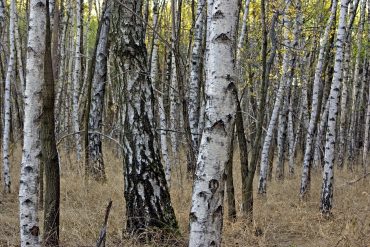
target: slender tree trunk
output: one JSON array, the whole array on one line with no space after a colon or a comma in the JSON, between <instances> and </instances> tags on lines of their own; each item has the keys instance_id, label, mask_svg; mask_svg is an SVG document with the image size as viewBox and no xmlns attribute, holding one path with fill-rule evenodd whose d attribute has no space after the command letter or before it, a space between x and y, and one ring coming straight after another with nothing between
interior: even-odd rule
<instances>
[{"instance_id":1,"label":"slender tree trunk","mask_svg":"<svg viewBox=\"0 0 370 247\"><path fill-rule=\"evenodd\" d=\"M194 154L197 156L200 136L198 133L199 122L200 112L200 89L202 73L201 66L203 55L202 48L203 38L204 18L204 14L206 10L206 0L199 0L197 8L196 21L194 27L194 45L192 50L191 59L190 71L189 94L189 121L191 130L192 144ZM191 167L189 172L193 172L195 167Z\"/></svg>"},{"instance_id":2,"label":"slender tree trunk","mask_svg":"<svg viewBox=\"0 0 370 247\"><path fill-rule=\"evenodd\" d=\"M272 47L270 56L267 62L267 37L266 14L266 4L264 0L261 0L261 16L263 37L261 54L262 60L262 76L261 74L262 83L259 94L260 96L258 106L257 115L255 140L253 144L253 149L250 162L250 168L246 177L245 188L242 188L242 210L245 217L252 223L253 221L253 184L254 176L257 166L259 159L263 126L264 114L266 107L266 100L268 91L269 79L269 75L275 58L277 46L277 40L275 30L275 26L277 22L278 16L278 12L275 13L271 22L271 27L270 34L272 43Z\"/></svg>"},{"instance_id":3,"label":"slender tree trunk","mask_svg":"<svg viewBox=\"0 0 370 247\"><path fill-rule=\"evenodd\" d=\"M4 193L11 193L10 163L9 160L10 133L11 117L11 83L16 84L15 77L15 55L16 51L15 42L15 22L16 14L15 10L16 6L15 0L12 0L10 6L10 17L9 32L10 50L8 62L8 65L5 82L4 108L4 117L3 140L3 173Z\"/></svg>"},{"instance_id":4,"label":"slender tree trunk","mask_svg":"<svg viewBox=\"0 0 370 247\"><path fill-rule=\"evenodd\" d=\"M67 36L68 26L70 17L69 13L70 5L70 0L68 3L67 10L63 17L61 25L61 32L59 40L58 38L59 43L58 47L59 57L60 57L59 64L56 87L55 110L56 131L57 135L60 134L62 127L60 121L63 115L61 108L63 92L67 87L68 81L68 77L66 71L68 71L68 59L66 59Z\"/></svg>"},{"instance_id":5,"label":"slender tree trunk","mask_svg":"<svg viewBox=\"0 0 370 247\"><path fill-rule=\"evenodd\" d=\"M167 131L166 116L164 107L164 103L165 81L160 85L162 85L161 92L157 94L157 100L159 115L160 138L162 159L164 163L165 169L165 175L168 186L170 187L171 183L171 165L169 156L168 152L167 137ZM153 85L157 85L160 83L157 83L159 79L158 70L158 62L159 56L158 52L159 48L158 39L158 35L155 33L153 33L153 47L151 57L151 78ZM159 5L158 0L155 0L153 4L153 27L157 28L159 25ZM158 29L155 30L158 31Z\"/></svg>"},{"instance_id":6,"label":"slender tree trunk","mask_svg":"<svg viewBox=\"0 0 370 247\"><path fill-rule=\"evenodd\" d=\"M359 97L361 81L361 74L363 70L360 71L362 50L362 36L364 28L366 4L365 0L361 0L360 9L360 18L358 31L357 42L357 52L355 61L354 76L353 78L352 93L351 116L349 126L349 157L348 167L352 170L353 164L356 156L357 156L355 139L356 141L356 119L358 115L359 109L358 109L361 104Z\"/></svg>"},{"instance_id":7,"label":"slender tree trunk","mask_svg":"<svg viewBox=\"0 0 370 247\"><path fill-rule=\"evenodd\" d=\"M140 234L153 227L157 227L166 231L176 231L178 227L174 212L171 203L170 196L162 165L160 158L160 152L158 140L154 123L154 96L152 84L150 79L147 75L147 52L144 40L144 26L141 18L142 14L143 1L131 0L125 0L121 2L115 2L116 15L114 19L116 29L118 33L117 37L117 53L123 65L127 81L125 93L126 101L126 111L124 124L125 130L124 142L125 160L125 191L127 223L126 230L132 234Z\"/></svg>"},{"instance_id":8,"label":"slender tree trunk","mask_svg":"<svg viewBox=\"0 0 370 247\"><path fill-rule=\"evenodd\" d=\"M365 126L364 141L362 163L363 163L364 171L365 175L368 171L368 168L370 163L368 157L370 141L370 86L368 86L368 93L367 106L365 112ZM370 77L370 62L368 62L367 67L367 76L363 79L369 79ZM370 4L368 0L368 17L367 15L368 27L370 24ZM368 41L370 38L370 30L369 29L367 35ZM366 48L369 49L370 45L370 44L367 44Z\"/></svg>"},{"instance_id":9,"label":"slender tree trunk","mask_svg":"<svg viewBox=\"0 0 370 247\"><path fill-rule=\"evenodd\" d=\"M282 180L284 179L285 169L285 157L287 142L287 116L289 108L288 109L289 100L287 95L286 95L283 100L282 104L282 109L280 110L278 120L279 120L278 131L277 142L278 156L276 168L276 179L278 180Z\"/></svg>"},{"instance_id":10,"label":"slender tree trunk","mask_svg":"<svg viewBox=\"0 0 370 247\"><path fill-rule=\"evenodd\" d=\"M342 78L343 52L343 43L346 33L346 19L348 8L348 4L349 0L342 0L341 3L338 31L337 32L336 47L336 51L334 67L334 71L330 93L329 99L328 118L328 124L327 128L325 149L324 160L325 163L323 173L323 177L321 199L321 206L320 204L321 211L324 215L328 215L331 213L333 194L334 171L333 166L334 161L335 143L336 120L338 108L338 101L340 89L340 82Z\"/></svg>"},{"instance_id":11,"label":"slender tree trunk","mask_svg":"<svg viewBox=\"0 0 370 247\"><path fill-rule=\"evenodd\" d=\"M284 43L283 68L283 72L278 91L276 97L272 113L264 142L261 156L260 169L259 183L258 192L260 194L266 194L266 183L268 163L269 151L272 139L273 133L282 103L286 92L287 86L291 83L290 80L291 80L289 70L291 67L291 52L287 49L290 47L290 43L288 31L289 25L288 14L287 10L292 2L289 0L285 0L286 9L284 15Z\"/></svg>"},{"instance_id":12,"label":"slender tree trunk","mask_svg":"<svg viewBox=\"0 0 370 247\"><path fill-rule=\"evenodd\" d=\"M47 12L46 31L45 65L44 71L44 78L45 80L43 90L43 107L42 130L41 136L42 154L42 166L44 166L45 172L45 195L44 218L44 228L43 245L48 246L58 246L59 240L59 225L60 203L60 177L59 170L60 172L58 154L56 144L55 131L54 100L55 96L54 91L54 82L51 52L51 41L50 18L50 12ZM47 1L47 8L48 6L48 0Z\"/></svg>"},{"instance_id":13,"label":"slender tree trunk","mask_svg":"<svg viewBox=\"0 0 370 247\"><path fill-rule=\"evenodd\" d=\"M82 149L80 129L79 120L79 94L81 75L81 48L82 24L83 20L82 15L82 0L76 0L76 27L77 31L75 43L74 61L73 80L73 96L72 123L74 132L76 132L75 137L77 160L79 161L81 157Z\"/></svg>"},{"instance_id":14,"label":"slender tree trunk","mask_svg":"<svg viewBox=\"0 0 370 247\"><path fill-rule=\"evenodd\" d=\"M27 50L26 75L25 108L24 133L24 142L21 169L19 194L20 216L20 227L21 247L25 247L29 246L36 247L40 246L39 237L40 231L37 211L38 207L38 183L39 167L42 160L42 151L40 143L41 137L41 120L43 104L42 97L42 93L44 81L44 68L45 38L46 32L45 27L47 11L45 0L30 0L30 5L29 28Z\"/></svg>"},{"instance_id":15,"label":"slender tree trunk","mask_svg":"<svg viewBox=\"0 0 370 247\"><path fill-rule=\"evenodd\" d=\"M302 168L302 172L300 190L300 195L302 199L309 192L310 184L310 171L311 167L313 150L314 138L319 117L319 101L320 91L322 87L322 83L321 78L323 70L324 64L325 53L328 48L328 44L330 31L335 19L337 6L337 0L334 0L332 3L330 15L323 35L320 42L320 47L319 52L318 61L316 65L315 72L313 87L312 97L311 112L307 133L305 149L304 154L304 159ZM317 137L320 138L320 136Z\"/></svg>"},{"instance_id":16,"label":"slender tree trunk","mask_svg":"<svg viewBox=\"0 0 370 247\"><path fill-rule=\"evenodd\" d=\"M229 159L226 164L225 170L226 178L226 192L227 196L228 214L228 219L232 221L236 219L236 214L237 214L236 210L235 201L235 193L233 177L233 163L234 143L234 138L235 134L232 134L232 138L229 153Z\"/></svg>"},{"instance_id":17,"label":"slender tree trunk","mask_svg":"<svg viewBox=\"0 0 370 247\"><path fill-rule=\"evenodd\" d=\"M366 174L368 170L369 162L368 158L369 146L370 127L370 85L369 88L367 103L365 129L364 141L363 152L363 159L362 161L364 169L364 173ZM369 65L368 66L369 68Z\"/></svg>"},{"instance_id":18,"label":"slender tree trunk","mask_svg":"<svg viewBox=\"0 0 370 247\"><path fill-rule=\"evenodd\" d=\"M179 103L178 101L179 95L176 65L177 61L175 60L179 58L177 58L175 53L177 50L178 41L177 24L176 17L177 11L176 4L177 0L171 0L172 22L171 45L171 65L170 102L170 129L172 130L170 134L171 139L172 155L174 160L174 164L177 165L179 161L179 148L178 146L179 142L178 138L179 136L177 132L180 120L179 107Z\"/></svg>"},{"instance_id":19,"label":"slender tree trunk","mask_svg":"<svg viewBox=\"0 0 370 247\"><path fill-rule=\"evenodd\" d=\"M104 12L100 21L100 25L97 44L96 44L94 60L95 64L93 68L92 84L91 100L91 106L89 110L88 130L95 133L88 133L88 163L86 169L88 175L93 177L99 181L105 181L106 177L104 165L101 135L95 132L102 132L103 112L105 94L105 90L107 78L107 66L109 47L108 37L110 25L110 19L112 3L108 0L105 0Z\"/></svg>"},{"instance_id":20,"label":"slender tree trunk","mask_svg":"<svg viewBox=\"0 0 370 247\"><path fill-rule=\"evenodd\" d=\"M208 1L209 14L208 33L210 44L209 42L208 60L206 64L206 81L205 92L207 101L205 110L206 118L205 126L201 140L195 178L193 188L192 205L190 213L190 230L189 247L202 246L221 246L221 237L223 222L223 202L225 181L224 175L226 162L229 160L230 155L231 135L233 134L237 100L237 96L234 92L236 87L233 81L236 75L234 69L235 64L233 45L235 41L238 5L238 0L229 1L213 0Z\"/></svg>"},{"instance_id":21,"label":"slender tree trunk","mask_svg":"<svg viewBox=\"0 0 370 247\"><path fill-rule=\"evenodd\" d=\"M5 26L5 5L4 0L0 0L0 37L2 37L2 34L4 30L3 30Z\"/></svg>"}]
</instances>

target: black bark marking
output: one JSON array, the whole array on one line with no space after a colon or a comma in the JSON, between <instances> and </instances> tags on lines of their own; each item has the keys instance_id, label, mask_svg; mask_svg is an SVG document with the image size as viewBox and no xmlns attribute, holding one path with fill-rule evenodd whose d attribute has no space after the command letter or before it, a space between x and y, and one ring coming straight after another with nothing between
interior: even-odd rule
<instances>
[{"instance_id":1,"label":"black bark marking","mask_svg":"<svg viewBox=\"0 0 370 247\"><path fill-rule=\"evenodd\" d=\"M222 33L216 37L215 40L216 41L224 42L228 42L231 41L229 37L224 33Z\"/></svg>"},{"instance_id":2,"label":"black bark marking","mask_svg":"<svg viewBox=\"0 0 370 247\"><path fill-rule=\"evenodd\" d=\"M196 222L197 221L197 217L194 212L191 212L189 216L189 221L192 222Z\"/></svg>"},{"instance_id":3,"label":"black bark marking","mask_svg":"<svg viewBox=\"0 0 370 247\"><path fill-rule=\"evenodd\" d=\"M213 16L214 19L218 19L223 18L225 17L222 11L221 10L217 10Z\"/></svg>"},{"instance_id":4,"label":"black bark marking","mask_svg":"<svg viewBox=\"0 0 370 247\"><path fill-rule=\"evenodd\" d=\"M209 184L209 188L212 193L214 194L217 190L219 188L219 184L218 180L214 179L213 179L211 180L210 180Z\"/></svg>"},{"instance_id":5,"label":"black bark marking","mask_svg":"<svg viewBox=\"0 0 370 247\"><path fill-rule=\"evenodd\" d=\"M31 235L35 236L39 236L40 231L38 226L33 226L30 230Z\"/></svg>"},{"instance_id":6,"label":"black bark marking","mask_svg":"<svg viewBox=\"0 0 370 247\"><path fill-rule=\"evenodd\" d=\"M219 120L212 125L211 129L215 129L215 130L219 129L224 131L226 134L226 130L225 125L222 119Z\"/></svg>"}]
</instances>

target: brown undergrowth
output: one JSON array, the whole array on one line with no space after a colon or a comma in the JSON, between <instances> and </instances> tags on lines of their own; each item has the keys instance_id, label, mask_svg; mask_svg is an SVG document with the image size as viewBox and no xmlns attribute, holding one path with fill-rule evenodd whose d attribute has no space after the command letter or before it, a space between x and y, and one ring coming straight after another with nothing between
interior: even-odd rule
<instances>
[{"instance_id":1,"label":"brown undergrowth","mask_svg":"<svg viewBox=\"0 0 370 247\"><path fill-rule=\"evenodd\" d=\"M223 239L223 246L364 246L370 246L370 178L364 179L352 185L344 185L349 181L361 176L361 169L354 173L336 170L333 217L329 220L322 218L319 212L319 202L321 182L321 176L319 172L313 174L310 198L305 202L299 202L299 178L300 168L296 168L296 175L292 178L287 178L282 182L278 182L273 179L268 185L267 198L259 198L255 194L254 219L252 227L238 215L238 219L234 222L228 221L225 215ZM72 153L61 152L61 224L60 228L61 246L71 247L94 246L104 219L105 207L111 198L113 202L108 224L107 246L160 246L159 242L154 238L150 244L141 245L133 238L125 236L122 232L125 220L125 212L123 192L122 158L113 149L105 149L106 170L108 182L104 184L84 180L81 170ZM11 195L1 195L0 202L0 246L19 246L18 213L18 179L21 154L21 147L16 147L11 158L12 169L11 173L13 181ZM186 169L184 159L182 165L177 167L173 167L171 194L173 204L181 231L181 236L175 236L166 240L169 246L186 246L188 234L188 215L191 203L191 182L186 179ZM238 161L238 153L234 157L235 164L234 175L237 208L240 208L241 195L240 190L241 186L240 169ZM40 220L42 223L42 214L40 210Z\"/></svg>"}]
</instances>

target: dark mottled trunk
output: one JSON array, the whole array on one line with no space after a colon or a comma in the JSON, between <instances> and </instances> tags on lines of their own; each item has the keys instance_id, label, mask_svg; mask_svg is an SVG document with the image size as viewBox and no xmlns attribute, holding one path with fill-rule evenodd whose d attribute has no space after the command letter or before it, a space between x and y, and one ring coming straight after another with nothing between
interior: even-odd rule
<instances>
[{"instance_id":1,"label":"dark mottled trunk","mask_svg":"<svg viewBox=\"0 0 370 247\"><path fill-rule=\"evenodd\" d=\"M127 224L126 229L129 234L140 234L151 228L155 227L163 229L166 231L176 231L178 227L174 212L172 206L163 168L160 158L160 152L158 140L154 124L154 95L152 85L147 72L147 52L144 40L144 29L141 17L143 0L125 0L121 2L115 2L115 16L113 19L113 24L118 33L115 38L116 40L116 53L119 57L122 68L126 73L127 88L124 93L126 100L126 111L124 123L125 179L125 191Z\"/></svg>"},{"instance_id":2,"label":"dark mottled trunk","mask_svg":"<svg viewBox=\"0 0 370 247\"><path fill-rule=\"evenodd\" d=\"M85 133L85 145L87 145L85 163L86 175L92 177L98 181L106 181L106 177L102 149L102 142L100 133L102 132L103 112L104 105L105 91L107 76L107 70L108 48L109 47L108 36L110 24L111 2L108 0L105 3L104 10L99 26L96 41L95 51L93 57L94 63L90 69L91 72L88 81L88 99L90 99L87 103L86 112L89 111L89 116L84 125L88 125L88 129L89 133Z\"/></svg>"},{"instance_id":3,"label":"dark mottled trunk","mask_svg":"<svg viewBox=\"0 0 370 247\"><path fill-rule=\"evenodd\" d=\"M45 195L44 218L44 246L58 246L59 236L60 186L59 161L57 152L55 135L54 108L54 83L51 53L51 42L50 21L50 17L47 11L46 34L46 42L45 65L44 72L45 80L43 96L43 101L42 136L41 146L42 144L42 157L45 175ZM47 10L48 8L49 0L47 2Z\"/></svg>"}]
</instances>

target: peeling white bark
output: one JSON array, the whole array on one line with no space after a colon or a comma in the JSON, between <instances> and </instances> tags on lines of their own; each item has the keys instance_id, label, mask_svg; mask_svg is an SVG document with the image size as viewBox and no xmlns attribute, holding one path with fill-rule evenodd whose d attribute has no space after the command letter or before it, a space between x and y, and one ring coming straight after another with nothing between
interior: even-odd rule
<instances>
[{"instance_id":1,"label":"peeling white bark","mask_svg":"<svg viewBox=\"0 0 370 247\"><path fill-rule=\"evenodd\" d=\"M25 107L24 134L24 140L21 169L19 194L21 247L25 247L29 246L36 247L40 246L39 237L40 232L37 212L38 208L38 180L39 168L41 161L41 135L42 99L42 91L44 80L44 64L46 25L46 0L30 0L29 28L27 50L26 74Z\"/></svg>"},{"instance_id":2,"label":"peeling white bark","mask_svg":"<svg viewBox=\"0 0 370 247\"><path fill-rule=\"evenodd\" d=\"M205 119L206 120L199 151L197 166L193 188L192 205L190 213L190 230L189 247L202 246L221 246L221 236L223 221L223 206L225 175L225 166L229 158L230 154L231 137L233 133L236 109L236 88L234 83L236 76L234 69L235 63L233 45L235 40L238 0L225 1L219 0L212 1L208 1L209 14L208 35L209 42L208 47L208 60L206 64L206 81L205 92L206 96Z\"/></svg>"}]
</instances>

